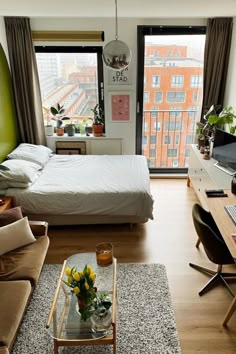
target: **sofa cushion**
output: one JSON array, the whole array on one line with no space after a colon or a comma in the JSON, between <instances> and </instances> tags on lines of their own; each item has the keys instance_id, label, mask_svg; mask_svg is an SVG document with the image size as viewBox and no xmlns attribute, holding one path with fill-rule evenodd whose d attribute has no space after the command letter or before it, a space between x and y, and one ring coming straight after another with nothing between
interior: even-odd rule
<instances>
[{"instance_id":1,"label":"sofa cushion","mask_svg":"<svg viewBox=\"0 0 236 354\"><path fill-rule=\"evenodd\" d=\"M49 244L49 240L48 236L41 236L33 243L4 254L0 256L0 281L5 280L30 280L32 285L35 286L41 271L47 251Z\"/></svg>"},{"instance_id":2,"label":"sofa cushion","mask_svg":"<svg viewBox=\"0 0 236 354\"><path fill-rule=\"evenodd\" d=\"M5 226L14 222L18 220L23 218L23 217L20 205L19 207L12 208L4 211L0 213L0 227Z\"/></svg>"},{"instance_id":3,"label":"sofa cushion","mask_svg":"<svg viewBox=\"0 0 236 354\"><path fill-rule=\"evenodd\" d=\"M36 240L33 234L29 225L28 219L29 218L25 217L24 218L16 221L15 222L5 226L1 227L0 228L0 255L29 244L36 241Z\"/></svg>"},{"instance_id":4,"label":"sofa cushion","mask_svg":"<svg viewBox=\"0 0 236 354\"><path fill-rule=\"evenodd\" d=\"M22 319L30 297L32 288L29 281L18 281L8 282L2 281L4 282L0 282L0 289L1 299L0 304L1 324L0 331L0 345L10 348L12 347L18 329Z\"/></svg>"}]
</instances>

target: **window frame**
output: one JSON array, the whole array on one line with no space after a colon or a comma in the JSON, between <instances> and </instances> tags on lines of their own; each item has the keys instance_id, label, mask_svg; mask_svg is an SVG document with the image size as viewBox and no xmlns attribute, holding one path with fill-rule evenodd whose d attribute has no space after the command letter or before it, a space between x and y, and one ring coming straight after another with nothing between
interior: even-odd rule
<instances>
[{"instance_id":1,"label":"window frame","mask_svg":"<svg viewBox=\"0 0 236 354\"><path fill-rule=\"evenodd\" d=\"M103 65L103 58L102 60L103 47L101 46L74 46L68 45L64 46L52 45L47 45L41 46L34 44L35 53L96 53L97 55L97 75L98 102L101 107L105 113L104 106L104 86Z\"/></svg>"}]
</instances>

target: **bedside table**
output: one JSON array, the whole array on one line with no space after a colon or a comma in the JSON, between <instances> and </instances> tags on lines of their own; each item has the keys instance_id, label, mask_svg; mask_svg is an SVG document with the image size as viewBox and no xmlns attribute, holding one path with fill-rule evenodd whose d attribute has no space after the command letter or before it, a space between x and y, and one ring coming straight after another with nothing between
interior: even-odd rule
<instances>
[{"instance_id":1,"label":"bedside table","mask_svg":"<svg viewBox=\"0 0 236 354\"><path fill-rule=\"evenodd\" d=\"M2 212L8 209L10 209L14 207L14 201L13 197L8 197L0 196L0 200L3 200L4 201L4 205L3 203L2 206L0 202L0 212Z\"/></svg>"}]
</instances>

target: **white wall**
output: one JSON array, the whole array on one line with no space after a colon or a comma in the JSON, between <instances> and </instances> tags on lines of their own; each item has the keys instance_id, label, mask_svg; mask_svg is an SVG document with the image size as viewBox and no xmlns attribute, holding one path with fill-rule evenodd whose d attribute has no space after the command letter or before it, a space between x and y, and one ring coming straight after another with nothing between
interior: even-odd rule
<instances>
[{"instance_id":1,"label":"white wall","mask_svg":"<svg viewBox=\"0 0 236 354\"><path fill-rule=\"evenodd\" d=\"M1 15L0 17L0 42L6 55L6 56L9 63L8 53L7 44L5 28L4 19Z\"/></svg>"},{"instance_id":2,"label":"white wall","mask_svg":"<svg viewBox=\"0 0 236 354\"><path fill-rule=\"evenodd\" d=\"M136 119L136 86L137 82L136 73L137 60L136 56L137 50L137 25L158 25L162 24L181 25L206 25L206 19L145 19L123 18L118 20L118 31L119 39L125 41L132 51L132 61L129 67L129 73L130 85L109 85L109 78L110 70L104 66L105 107L106 121L106 135L109 137L120 137L124 139L124 154L131 154L135 153L135 141ZM104 45L111 40L115 39L115 20L110 18L102 18L98 19L90 18L83 19L75 18L31 18L31 26L32 30L103 30L105 33L105 41L102 45ZM109 93L118 91L119 92L127 92L131 94L131 108L130 123L115 123L111 121ZM101 45L100 43L86 43L89 45ZM77 45L84 45L84 43L77 43ZM37 43L38 45L42 45L44 43ZM62 45L66 43L56 43ZM76 45L74 42L72 45Z\"/></svg>"}]
</instances>

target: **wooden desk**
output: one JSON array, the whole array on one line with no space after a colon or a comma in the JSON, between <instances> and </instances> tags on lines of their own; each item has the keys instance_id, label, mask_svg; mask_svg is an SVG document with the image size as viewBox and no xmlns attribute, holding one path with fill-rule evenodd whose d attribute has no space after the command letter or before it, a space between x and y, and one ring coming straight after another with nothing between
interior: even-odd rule
<instances>
[{"instance_id":1,"label":"wooden desk","mask_svg":"<svg viewBox=\"0 0 236 354\"><path fill-rule=\"evenodd\" d=\"M189 166L189 171L187 185L193 187L202 207L210 211L217 225L232 256L236 260L236 244L230 235L236 234L236 226L224 208L225 205L236 205L236 195L231 193L231 183L232 177L214 166L215 160L211 158L210 160L204 160L202 155L197 148L196 145L192 145ZM226 197L209 198L206 196L205 189L223 189L228 196ZM223 325L226 326L231 317L236 310L236 296L235 296L227 312L223 321ZM197 248L200 242L198 239Z\"/></svg>"},{"instance_id":2,"label":"wooden desk","mask_svg":"<svg viewBox=\"0 0 236 354\"><path fill-rule=\"evenodd\" d=\"M212 157L210 160L204 160L202 155L197 148L196 145L191 145L191 152L189 164L189 168L187 185L193 187L196 194L202 207L207 210L210 211L226 243L233 257L236 262L236 244L230 235L236 233L236 227L224 208L224 205L236 204L236 195L231 193L231 185L232 177L221 170L214 166L215 161ZM223 189L228 195L228 197L209 198L206 196L205 189Z\"/></svg>"},{"instance_id":3,"label":"wooden desk","mask_svg":"<svg viewBox=\"0 0 236 354\"><path fill-rule=\"evenodd\" d=\"M205 201L208 207L208 209L211 213L218 227L231 254L236 262L236 244L230 235L236 234L236 227L232 220L226 211L224 207L226 205L236 205L236 195L232 194L230 190L224 190L228 197L218 198L207 198L205 194Z\"/></svg>"}]
</instances>

